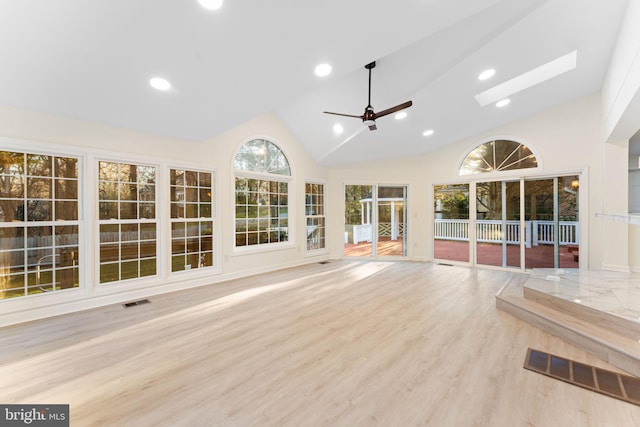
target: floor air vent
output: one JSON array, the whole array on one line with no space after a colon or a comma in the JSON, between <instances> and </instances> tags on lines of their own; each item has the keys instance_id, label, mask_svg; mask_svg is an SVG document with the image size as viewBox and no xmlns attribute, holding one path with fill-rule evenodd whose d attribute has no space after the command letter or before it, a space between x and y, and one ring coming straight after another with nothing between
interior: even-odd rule
<instances>
[{"instance_id":1,"label":"floor air vent","mask_svg":"<svg viewBox=\"0 0 640 427\"><path fill-rule=\"evenodd\" d=\"M439 263L436 265L447 266L452 267L453 265L454 264L443 263Z\"/></svg>"},{"instance_id":2,"label":"floor air vent","mask_svg":"<svg viewBox=\"0 0 640 427\"><path fill-rule=\"evenodd\" d=\"M621 374L570 360L529 348L527 352L524 368L562 381L625 401L640 406L640 379L632 376Z\"/></svg>"},{"instance_id":3,"label":"floor air vent","mask_svg":"<svg viewBox=\"0 0 640 427\"><path fill-rule=\"evenodd\" d=\"M124 308L128 308L132 307L147 304L151 302L147 299L143 299L141 300L125 303L123 305Z\"/></svg>"},{"instance_id":4,"label":"floor air vent","mask_svg":"<svg viewBox=\"0 0 640 427\"><path fill-rule=\"evenodd\" d=\"M321 265L330 263L330 261L320 261L319 264L321 264Z\"/></svg>"}]
</instances>

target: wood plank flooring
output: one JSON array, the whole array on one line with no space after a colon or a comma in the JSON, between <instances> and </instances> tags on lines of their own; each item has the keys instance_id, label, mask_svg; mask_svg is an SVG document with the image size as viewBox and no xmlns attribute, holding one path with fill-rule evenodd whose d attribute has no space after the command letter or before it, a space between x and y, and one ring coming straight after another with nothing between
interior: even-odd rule
<instances>
[{"instance_id":1,"label":"wood plank flooring","mask_svg":"<svg viewBox=\"0 0 640 427\"><path fill-rule=\"evenodd\" d=\"M495 294L505 282L521 283L527 277L516 273L404 261L341 260L322 265L314 264L151 298L151 303L127 309L118 305L0 329L0 403L69 403L72 426L494 426L640 426L639 407L522 369L528 346L611 370L617 370L579 349L495 308Z\"/></svg>"}]
</instances>

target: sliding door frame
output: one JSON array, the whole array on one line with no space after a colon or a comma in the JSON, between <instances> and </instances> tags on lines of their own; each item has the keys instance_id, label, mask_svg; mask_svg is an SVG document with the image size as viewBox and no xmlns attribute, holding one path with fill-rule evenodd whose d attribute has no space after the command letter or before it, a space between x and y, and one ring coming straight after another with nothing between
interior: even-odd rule
<instances>
[{"instance_id":1,"label":"sliding door frame","mask_svg":"<svg viewBox=\"0 0 640 427\"><path fill-rule=\"evenodd\" d=\"M580 193L578 200L578 230L580 238L579 249L582 254L589 254L588 192L589 178L588 168L580 170L569 170L550 173L541 173L522 175L496 173L477 175L472 179L447 181L434 183L431 187L431 199L432 207L435 202L435 194L434 187L438 185L452 185L469 184L469 262L441 259L435 258L435 239L433 233L431 240L432 258L434 262L453 263L457 264L512 271L517 270L524 272L532 270L526 266L526 252L524 232L526 226L525 215L525 181L534 180L553 179L553 215L554 229L553 233L554 245L554 263L559 269L559 194L559 178L574 175L578 176ZM518 182L520 187L520 198L519 202L520 212L520 267L510 267L500 266L478 264L477 259L476 239L477 207L477 183L484 182L497 182L502 182L503 191L505 182ZM584 255L579 258L579 269L589 268L589 257ZM503 227L504 225L504 210L506 201L503 194L502 206L503 210ZM432 216L432 227L436 218ZM433 209L430 215L434 215Z\"/></svg>"},{"instance_id":2,"label":"sliding door frame","mask_svg":"<svg viewBox=\"0 0 640 427\"><path fill-rule=\"evenodd\" d=\"M345 211L345 200L346 188L349 186L368 186L372 187L370 214L372 230L371 233L371 254L366 256L359 257L370 259L404 259L408 258L409 238L408 209L409 201L409 185L405 183L393 183L364 181L362 182L344 182L342 188L342 210L343 216ZM404 229L402 235L402 255L378 255L377 251L379 239L378 190L385 187L403 188L403 215L402 219ZM347 257L355 257L357 256L345 254L344 243L343 248L342 256Z\"/></svg>"}]
</instances>

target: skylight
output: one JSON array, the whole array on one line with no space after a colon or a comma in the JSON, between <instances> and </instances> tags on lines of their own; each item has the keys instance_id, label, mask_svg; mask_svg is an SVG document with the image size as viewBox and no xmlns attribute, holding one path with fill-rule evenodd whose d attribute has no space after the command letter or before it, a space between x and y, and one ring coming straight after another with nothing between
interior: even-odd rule
<instances>
[{"instance_id":1,"label":"skylight","mask_svg":"<svg viewBox=\"0 0 640 427\"><path fill-rule=\"evenodd\" d=\"M577 62L577 50L538 67L474 96L481 106L485 106L497 102L514 94L551 79L576 68Z\"/></svg>"}]
</instances>

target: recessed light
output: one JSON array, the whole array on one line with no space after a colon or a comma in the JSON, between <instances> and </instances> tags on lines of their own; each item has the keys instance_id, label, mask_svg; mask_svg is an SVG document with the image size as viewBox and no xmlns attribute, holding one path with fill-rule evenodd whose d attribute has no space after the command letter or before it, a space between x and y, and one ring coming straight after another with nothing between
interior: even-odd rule
<instances>
[{"instance_id":1,"label":"recessed light","mask_svg":"<svg viewBox=\"0 0 640 427\"><path fill-rule=\"evenodd\" d=\"M334 124L333 129L334 133L338 134L338 135L343 133L344 129L342 125L338 124Z\"/></svg>"},{"instance_id":2,"label":"recessed light","mask_svg":"<svg viewBox=\"0 0 640 427\"><path fill-rule=\"evenodd\" d=\"M494 76L495 74L495 69L488 69L479 74L478 79L481 80L486 80Z\"/></svg>"},{"instance_id":3,"label":"recessed light","mask_svg":"<svg viewBox=\"0 0 640 427\"><path fill-rule=\"evenodd\" d=\"M506 98L501 100L496 103L496 107L501 108L506 106L510 103L510 99Z\"/></svg>"},{"instance_id":4,"label":"recessed light","mask_svg":"<svg viewBox=\"0 0 640 427\"><path fill-rule=\"evenodd\" d=\"M397 120L401 120L407 117L407 113L404 111L400 111L393 117Z\"/></svg>"},{"instance_id":5,"label":"recessed light","mask_svg":"<svg viewBox=\"0 0 640 427\"><path fill-rule=\"evenodd\" d=\"M158 90L162 91L166 91L170 89L171 85L169 81L163 78L157 77L153 77L155 78L151 78L149 82L152 87Z\"/></svg>"},{"instance_id":6,"label":"recessed light","mask_svg":"<svg viewBox=\"0 0 640 427\"><path fill-rule=\"evenodd\" d=\"M318 65L315 68L315 74L320 77L324 77L330 74L332 70L331 64L323 63Z\"/></svg>"},{"instance_id":7,"label":"recessed light","mask_svg":"<svg viewBox=\"0 0 640 427\"><path fill-rule=\"evenodd\" d=\"M203 8L210 10L215 10L219 9L222 5L223 4L223 0L198 0L198 1Z\"/></svg>"},{"instance_id":8,"label":"recessed light","mask_svg":"<svg viewBox=\"0 0 640 427\"><path fill-rule=\"evenodd\" d=\"M434 134L434 130L430 129L428 130L427 130L423 132L423 136L430 136Z\"/></svg>"}]
</instances>

